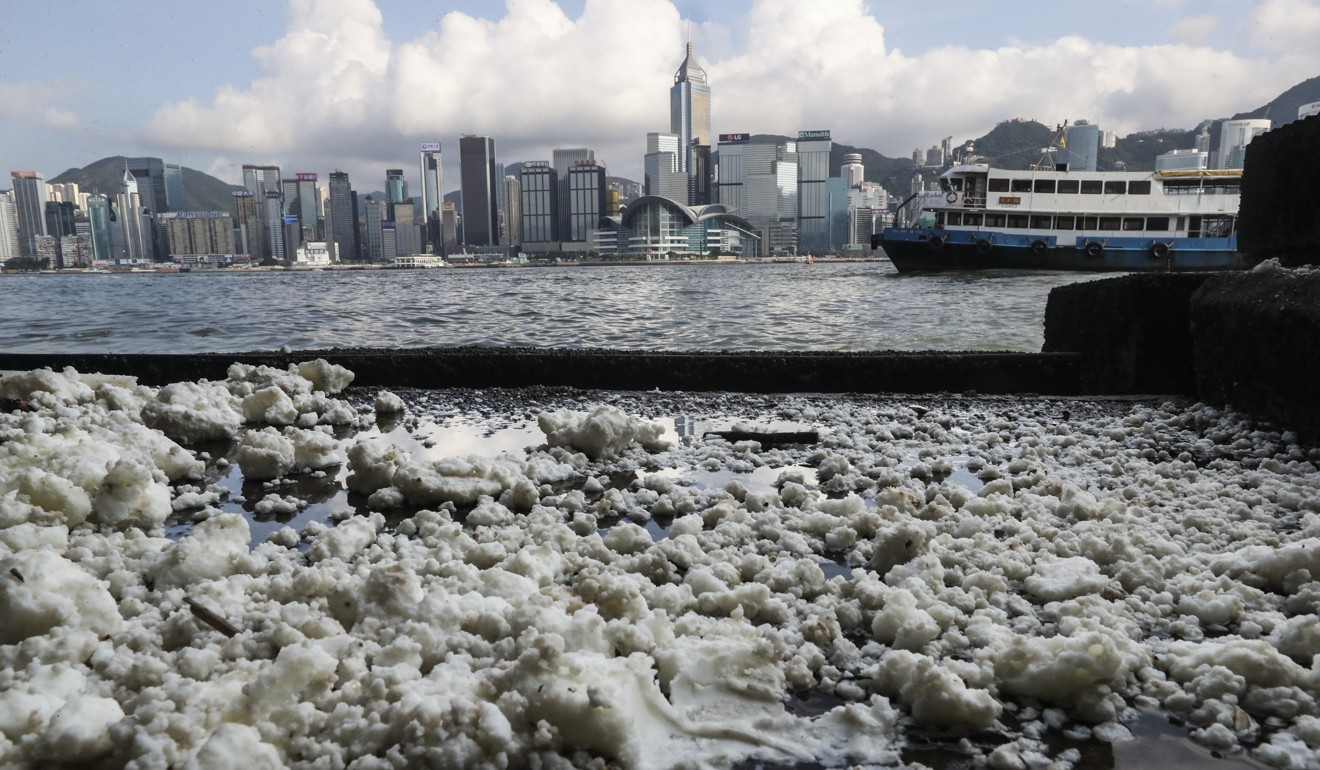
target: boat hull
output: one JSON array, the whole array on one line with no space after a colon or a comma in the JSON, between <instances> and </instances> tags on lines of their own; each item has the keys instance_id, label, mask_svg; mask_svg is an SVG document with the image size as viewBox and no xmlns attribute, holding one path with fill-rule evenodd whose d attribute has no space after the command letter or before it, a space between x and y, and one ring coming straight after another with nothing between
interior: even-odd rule
<instances>
[{"instance_id":1,"label":"boat hull","mask_svg":"<svg viewBox=\"0 0 1320 770\"><path fill-rule=\"evenodd\" d=\"M1070 237L1023 235L1003 232L946 230L938 228L887 228L878 241L898 272L921 272L1005 269L1098 272L1195 272L1242 269L1249 267L1244 256L1237 251L1236 238L1165 238L1078 236Z\"/></svg>"}]
</instances>

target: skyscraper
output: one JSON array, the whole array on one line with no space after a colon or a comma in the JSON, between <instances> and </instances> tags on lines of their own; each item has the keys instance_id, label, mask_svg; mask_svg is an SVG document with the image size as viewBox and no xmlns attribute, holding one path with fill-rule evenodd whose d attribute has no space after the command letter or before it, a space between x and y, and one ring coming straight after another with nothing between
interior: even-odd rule
<instances>
[{"instance_id":1,"label":"skyscraper","mask_svg":"<svg viewBox=\"0 0 1320 770\"><path fill-rule=\"evenodd\" d=\"M562 238L567 238L570 229L569 220L569 172L578 161L595 161L594 150L587 148L560 148L553 151L553 166L558 176L559 218L559 231Z\"/></svg>"},{"instance_id":2,"label":"skyscraper","mask_svg":"<svg viewBox=\"0 0 1320 770\"><path fill-rule=\"evenodd\" d=\"M701 145L709 147L712 143L711 118L711 93L706 74L694 57L692 44L689 40L686 47L686 56L676 72L670 94L671 132L679 137L679 171L690 177L689 196L699 186L705 189L708 185L696 185L695 172L694 146ZM690 203L690 198L681 202Z\"/></svg>"},{"instance_id":3,"label":"skyscraper","mask_svg":"<svg viewBox=\"0 0 1320 770\"><path fill-rule=\"evenodd\" d=\"M235 210L234 218L236 253L250 255L257 255L261 253L260 235L263 231L258 201L251 190L243 189L232 191Z\"/></svg>"},{"instance_id":4,"label":"skyscraper","mask_svg":"<svg viewBox=\"0 0 1320 770\"><path fill-rule=\"evenodd\" d=\"M31 171L13 171L11 174L18 231L18 252L20 256L35 257L37 253L36 244L36 237L47 235L45 213L45 206L47 195L44 178L41 174Z\"/></svg>"},{"instance_id":5,"label":"skyscraper","mask_svg":"<svg viewBox=\"0 0 1320 770\"><path fill-rule=\"evenodd\" d=\"M441 143L422 143L420 152L421 194L423 225L422 252L441 254L443 250L440 220L440 208L443 202L443 185L442 152Z\"/></svg>"},{"instance_id":6,"label":"skyscraper","mask_svg":"<svg viewBox=\"0 0 1320 770\"><path fill-rule=\"evenodd\" d=\"M800 131L798 135L797 150L799 168L797 197L798 253L829 250L830 246L829 231L829 198L827 189L832 143L830 130Z\"/></svg>"},{"instance_id":7,"label":"skyscraper","mask_svg":"<svg viewBox=\"0 0 1320 770\"><path fill-rule=\"evenodd\" d=\"M166 172L165 165L161 159L148 157L126 158L126 166L135 178L142 208L149 210L152 214L172 210L169 203L166 184Z\"/></svg>"},{"instance_id":8,"label":"skyscraper","mask_svg":"<svg viewBox=\"0 0 1320 770\"><path fill-rule=\"evenodd\" d=\"M383 226L388 215L388 204L384 201L378 201L368 196L365 202L365 231L363 235L366 246L366 253L369 261L378 262L382 260L384 255Z\"/></svg>"},{"instance_id":9,"label":"skyscraper","mask_svg":"<svg viewBox=\"0 0 1320 770\"><path fill-rule=\"evenodd\" d=\"M17 220L12 191L0 192L0 260L6 260L10 258L20 256Z\"/></svg>"},{"instance_id":10,"label":"skyscraper","mask_svg":"<svg viewBox=\"0 0 1320 770\"><path fill-rule=\"evenodd\" d=\"M492 137L465 135L460 138L460 166L464 244L478 247L499 245L498 179L496 175L495 143Z\"/></svg>"},{"instance_id":11,"label":"skyscraper","mask_svg":"<svg viewBox=\"0 0 1320 770\"><path fill-rule=\"evenodd\" d=\"M385 183L386 201L388 205L388 220L397 222L404 218L411 223L412 219L411 200L408 194L407 182L402 169L387 169ZM401 213L397 210L406 205L409 211Z\"/></svg>"},{"instance_id":12,"label":"skyscraper","mask_svg":"<svg viewBox=\"0 0 1320 770\"><path fill-rule=\"evenodd\" d=\"M268 192L275 192L278 198L282 191L280 167L271 165L256 165L246 164L242 166L243 178L243 186L252 193L257 207L262 213L257 219L256 232L249 231L249 245L252 250L251 256L258 261L273 256L271 249L272 238L267 232L265 211Z\"/></svg>"},{"instance_id":13,"label":"skyscraper","mask_svg":"<svg viewBox=\"0 0 1320 770\"><path fill-rule=\"evenodd\" d=\"M335 244L339 261L356 260L361 259L359 226L357 217L356 196L352 189L348 173L341 171L335 171L330 174L329 184L331 237Z\"/></svg>"},{"instance_id":14,"label":"skyscraper","mask_svg":"<svg viewBox=\"0 0 1320 770\"><path fill-rule=\"evenodd\" d=\"M186 209L185 191L181 164L175 163L164 163L164 172L166 200L168 209L172 211L178 211Z\"/></svg>"},{"instance_id":15,"label":"skyscraper","mask_svg":"<svg viewBox=\"0 0 1320 770\"><path fill-rule=\"evenodd\" d=\"M511 175L505 175L504 182L506 209L506 218L508 222L508 245L516 247L523 243L523 237L521 215L521 186L519 180Z\"/></svg>"},{"instance_id":16,"label":"skyscraper","mask_svg":"<svg viewBox=\"0 0 1320 770\"><path fill-rule=\"evenodd\" d=\"M112 259L112 241L109 204L107 196L100 194L89 196L88 203L88 217L92 239L92 255L95 260L107 261Z\"/></svg>"},{"instance_id":17,"label":"skyscraper","mask_svg":"<svg viewBox=\"0 0 1320 770\"><path fill-rule=\"evenodd\" d=\"M601 221L605 214L605 197L607 186L605 167L592 160L579 160L569 170L567 205L569 212L569 229L561 235L563 240L578 243L588 242L591 231L600 227Z\"/></svg>"},{"instance_id":18,"label":"skyscraper","mask_svg":"<svg viewBox=\"0 0 1320 770\"><path fill-rule=\"evenodd\" d=\"M647 134L647 151L644 157L645 194L662 196L683 204L687 204L688 184L687 175L680 169L680 158L682 154L681 138L677 134L652 132Z\"/></svg>"},{"instance_id":19,"label":"skyscraper","mask_svg":"<svg viewBox=\"0 0 1320 770\"><path fill-rule=\"evenodd\" d=\"M559 232L559 220L558 211L559 197L558 174L548 161L532 161L524 164L520 178L522 244L540 251L558 250Z\"/></svg>"}]
</instances>

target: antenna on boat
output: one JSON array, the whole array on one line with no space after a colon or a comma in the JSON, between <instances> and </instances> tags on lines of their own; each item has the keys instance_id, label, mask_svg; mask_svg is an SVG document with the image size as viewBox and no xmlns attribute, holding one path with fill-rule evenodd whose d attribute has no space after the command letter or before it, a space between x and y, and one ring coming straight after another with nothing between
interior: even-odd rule
<instances>
[{"instance_id":1,"label":"antenna on boat","mask_svg":"<svg viewBox=\"0 0 1320 770\"><path fill-rule=\"evenodd\" d=\"M1032 167L1032 171L1050 170L1055 167L1054 155L1057 150L1066 149L1066 131L1068 127L1067 119L1061 124L1056 124L1056 134L1049 146L1042 148L1040 158ZM1050 163L1046 163L1046 158L1050 158Z\"/></svg>"}]
</instances>

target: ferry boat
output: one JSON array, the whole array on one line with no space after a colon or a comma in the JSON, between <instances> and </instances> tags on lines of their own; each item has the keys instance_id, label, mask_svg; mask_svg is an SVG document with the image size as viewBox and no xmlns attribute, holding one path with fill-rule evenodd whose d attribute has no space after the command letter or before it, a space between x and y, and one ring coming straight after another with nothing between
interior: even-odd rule
<instances>
[{"instance_id":1,"label":"ferry boat","mask_svg":"<svg viewBox=\"0 0 1320 770\"><path fill-rule=\"evenodd\" d=\"M899 272L990 269L994 268L1075 271L1198 271L1240 269L1248 266L1237 250L1236 224L1240 198L1241 169L1142 172L1112 171L1071 171L1064 165L1017 171L997 169L985 164L954 165L939 177L939 190L915 194L899 210L904 226L887 228L875 238Z\"/></svg>"}]
</instances>

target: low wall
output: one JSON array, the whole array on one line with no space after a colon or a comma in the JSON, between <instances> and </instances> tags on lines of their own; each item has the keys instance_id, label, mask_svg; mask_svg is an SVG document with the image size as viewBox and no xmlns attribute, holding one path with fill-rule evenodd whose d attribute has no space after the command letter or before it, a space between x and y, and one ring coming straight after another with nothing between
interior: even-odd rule
<instances>
[{"instance_id":1,"label":"low wall","mask_svg":"<svg viewBox=\"0 0 1320 770\"><path fill-rule=\"evenodd\" d=\"M1320 444L1320 272L1262 268L1253 271L1194 275L1142 274L1078 283L1051 290L1046 313L1045 351L1078 353L1078 388L1089 394L1181 394L1215 404L1228 405L1294 431L1308 444Z\"/></svg>"},{"instance_id":2,"label":"low wall","mask_svg":"<svg viewBox=\"0 0 1320 770\"><path fill-rule=\"evenodd\" d=\"M1154 274L1144 273L1071 284L1050 290L1045 316L1044 352L1075 352L1081 354L1078 368L1079 387L1088 394L1187 394L1195 390L1189 310L1191 298L1206 279L1206 274Z\"/></svg>"},{"instance_id":3,"label":"low wall","mask_svg":"<svg viewBox=\"0 0 1320 770\"><path fill-rule=\"evenodd\" d=\"M590 389L761 392L878 392L901 393L964 392L998 394L1030 392L1045 395L1079 395L1076 371L1078 356L1070 353L790 352L640 352L604 350L465 347L461 348L316 350L291 352L179 355L49 354L0 354L0 370L74 367L77 371L135 375L146 384L162 384L178 380L223 379L231 362L282 366L319 357L347 367L356 373L355 385L426 388L564 386Z\"/></svg>"},{"instance_id":4,"label":"low wall","mask_svg":"<svg viewBox=\"0 0 1320 770\"><path fill-rule=\"evenodd\" d=\"M1257 270L1246 273L1216 275L1208 278L1191 303L1191 319L1197 395L1210 403L1227 404L1267 419L1282 428L1296 431L1307 443L1320 444L1320 271Z\"/></svg>"}]
</instances>

